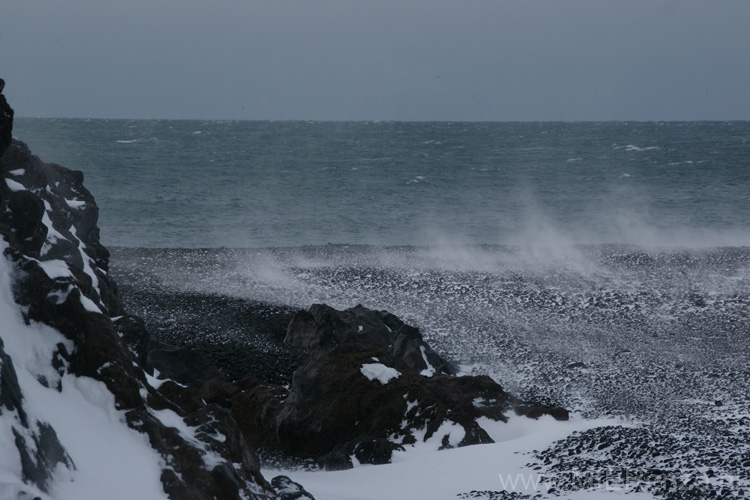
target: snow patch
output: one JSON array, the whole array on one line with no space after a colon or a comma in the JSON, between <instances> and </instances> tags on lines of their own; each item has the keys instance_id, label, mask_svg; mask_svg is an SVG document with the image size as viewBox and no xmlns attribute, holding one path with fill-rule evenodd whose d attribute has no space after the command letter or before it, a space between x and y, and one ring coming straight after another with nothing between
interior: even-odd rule
<instances>
[{"instance_id":1,"label":"snow patch","mask_svg":"<svg viewBox=\"0 0 750 500\"><path fill-rule=\"evenodd\" d=\"M55 229L52 221L50 217L48 212L52 210L51 206L47 200L43 200L45 207L45 211L42 217L42 223L48 228L47 234L46 241L51 243L55 243L59 240L63 240L70 241Z\"/></svg>"},{"instance_id":2,"label":"snow patch","mask_svg":"<svg viewBox=\"0 0 750 500\"><path fill-rule=\"evenodd\" d=\"M432 377L436 373L436 369L430 364L426 355L425 346L420 346L420 349L423 360L426 364L427 368L426 368L420 372L420 375L427 377Z\"/></svg>"},{"instance_id":3,"label":"snow patch","mask_svg":"<svg viewBox=\"0 0 750 500\"><path fill-rule=\"evenodd\" d=\"M22 191L26 190L25 186L24 186L18 182L11 179L5 179L6 184L11 191L15 192Z\"/></svg>"},{"instance_id":4,"label":"snow patch","mask_svg":"<svg viewBox=\"0 0 750 500\"><path fill-rule=\"evenodd\" d=\"M53 280L58 278L69 277L73 277L73 276L66 262L59 259L43 261L36 261L48 277Z\"/></svg>"},{"instance_id":5,"label":"snow patch","mask_svg":"<svg viewBox=\"0 0 750 500\"><path fill-rule=\"evenodd\" d=\"M388 384L392 379L397 378L402 374L395 369L387 366L381 363L371 363L367 364L363 364L361 368L361 373L371 381L377 380L384 385Z\"/></svg>"},{"instance_id":6,"label":"snow patch","mask_svg":"<svg viewBox=\"0 0 750 500\"><path fill-rule=\"evenodd\" d=\"M173 411L168 409L160 410L149 409L149 412L157 418L161 423L167 427L175 428L179 433L182 438L196 448L203 451L203 457L204 465L210 470L219 465L226 463L219 455L211 450L208 444L198 438L197 433L197 428L189 426L185 423L183 418ZM216 435L209 435L222 442L226 439L222 434L219 438L213 437Z\"/></svg>"},{"instance_id":7,"label":"snow patch","mask_svg":"<svg viewBox=\"0 0 750 500\"><path fill-rule=\"evenodd\" d=\"M85 206L86 202L82 200L71 200L65 199L66 202L69 207L75 209L79 209Z\"/></svg>"},{"instance_id":8,"label":"snow patch","mask_svg":"<svg viewBox=\"0 0 750 500\"><path fill-rule=\"evenodd\" d=\"M88 312L102 313L101 309L91 300L87 297L81 293L80 300L82 305Z\"/></svg>"},{"instance_id":9,"label":"snow patch","mask_svg":"<svg viewBox=\"0 0 750 500\"><path fill-rule=\"evenodd\" d=\"M99 295L101 294L99 287L99 281L93 268L92 267L93 260L85 252L86 246L77 236L75 227L71 225L70 231L79 242L78 248L83 264L83 272L89 276L91 280L93 288L97 291ZM101 310L96 306L97 312L101 312Z\"/></svg>"}]
</instances>

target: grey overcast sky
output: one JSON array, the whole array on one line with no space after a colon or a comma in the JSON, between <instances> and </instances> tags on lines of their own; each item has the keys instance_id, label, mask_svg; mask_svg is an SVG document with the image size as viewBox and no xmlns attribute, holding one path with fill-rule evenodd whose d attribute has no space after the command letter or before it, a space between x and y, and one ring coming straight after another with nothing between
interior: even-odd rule
<instances>
[{"instance_id":1,"label":"grey overcast sky","mask_svg":"<svg viewBox=\"0 0 750 500\"><path fill-rule=\"evenodd\" d=\"M19 116L111 118L375 120L750 120L750 0L739 0L251 0L0 0L0 77L6 80L5 94Z\"/></svg>"}]
</instances>

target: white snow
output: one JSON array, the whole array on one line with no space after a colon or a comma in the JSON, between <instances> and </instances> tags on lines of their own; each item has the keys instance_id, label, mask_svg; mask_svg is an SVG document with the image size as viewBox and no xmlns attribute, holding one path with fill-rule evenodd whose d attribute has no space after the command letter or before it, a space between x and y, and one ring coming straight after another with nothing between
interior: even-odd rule
<instances>
[{"instance_id":1,"label":"white snow","mask_svg":"<svg viewBox=\"0 0 750 500\"><path fill-rule=\"evenodd\" d=\"M363 364L361 368L361 373L371 381L378 380L381 384L386 385L394 378L397 378L402 374L395 369L387 366L381 363L371 363L367 364Z\"/></svg>"},{"instance_id":2,"label":"white snow","mask_svg":"<svg viewBox=\"0 0 750 500\"><path fill-rule=\"evenodd\" d=\"M420 375L427 377L432 377L436 371L434 367L430 363L427 358L424 346L420 346L421 355L424 361L427 366L425 369L420 372Z\"/></svg>"},{"instance_id":3,"label":"white snow","mask_svg":"<svg viewBox=\"0 0 750 500\"><path fill-rule=\"evenodd\" d=\"M154 388L157 389L164 383L169 379L159 379L159 371L154 368L154 375L151 375L147 372L145 372L146 379L149 385Z\"/></svg>"},{"instance_id":4,"label":"white snow","mask_svg":"<svg viewBox=\"0 0 750 500\"><path fill-rule=\"evenodd\" d=\"M73 276L66 262L59 259L54 259L56 260L37 261L39 265L42 269L47 275L50 279L54 279L64 277L71 277Z\"/></svg>"},{"instance_id":5,"label":"white snow","mask_svg":"<svg viewBox=\"0 0 750 500\"><path fill-rule=\"evenodd\" d=\"M161 410L150 410L150 413L156 417L165 426L177 429L183 438L187 441L193 442L195 444L200 444L195 435L195 428L188 426L182 417L172 410L166 409Z\"/></svg>"},{"instance_id":6,"label":"white snow","mask_svg":"<svg viewBox=\"0 0 750 500\"><path fill-rule=\"evenodd\" d=\"M175 428L183 439L194 447L203 451L203 460L206 468L211 469L225 462L219 455L211 450L208 444L200 440L197 436L197 428L189 426L185 423L183 418L174 411L167 409L161 410L149 410L161 423L167 427ZM224 441L226 437L222 435L215 435L213 437L220 441Z\"/></svg>"},{"instance_id":7,"label":"white snow","mask_svg":"<svg viewBox=\"0 0 750 500\"><path fill-rule=\"evenodd\" d=\"M21 176L25 175L26 170L22 168L20 169L16 169L8 172L8 174L15 176Z\"/></svg>"},{"instance_id":8,"label":"white snow","mask_svg":"<svg viewBox=\"0 0 750 500\"><path fill-rule=\"evenodd\" d=\"M426 453L437 452L443 444L443 437L448 435L448 444L452 447L456 448L465 436L465 431L463 427L455 423L446 420L433 434L429 439L425 440L426 429L417 430L413 433L417 442L402 452L398 451L394 453L392 460L394 463L409 460L411 456L416 453Z\"/></svg>"},{"instance_id":9,"label":"white snow","mask_svg":"<svg viewBox=\"0 0 750 500\"><path fill-rule=\"evenodd\" d=\"M11 179L5 179L6 184L10 190L16 192L26 190L26 189L23 185L18 182Z\"/></svg>"},{"instance_id":10,"label":"white snow","mask_svg":"<svg viewBox=\"0 0 750 500\"><path fill-rule=\"evenodd\" d=\"M81 303L86 310L90 312L101 313L101 309L91 300L85 296L86 295L81 294L80 299Z\"/></svg>"},{"instance_id":11,"label":"white snow","mask_svg":"<svg viewBox=\"0 0 750 500\"><path fill-rule=\"evenodd\" d=\"M91 279L93 288L97 290L97 293L101 293L99 289L99 281L94 270L92 266L93 261L85 252L86 245L77 237L76 229L75 226L71 225L70 230L71 234L79 241L78 249L83 263L83 270Z\"/></svg>"},{"instance_id":12,"label":"white snow","mask_svg":"<svg viewBox=\"0 0 750 500\"><path fill-rule=\"evenodd\" d=\"M22 482L20 461L13 442L8 440L12 434L11 427L22 429L14 413L4 410L0 419L0 498L25 498L17 494L25 490L46 500L129 500L135 498L147 500L166 500L159 476L163 465L160 457L149 445L146 436L131 429L125 424L123 413L115 409L113 396L102 383L93 379L66 374L61 377L51 368L50 361L58 343L63 343L71 351L72 343L56 330L37 323L25 324L11 291L10 267L5 258L0 258L0 317L2 321L0 335L5 345L5 351L12 359L24 397L23 403L31 421L47 422L54 428L61 443L75 463L75 470L68 470L58 465L48 496ZM52 383L49 389L37 381L40 375L61 383L62 391L58 392ZM0 255L8 245L0 238Z\"/></svg>"},{"instance_id":13,"label":"white snow","mask_svg":"<svg viewBox=\"0 0 750 500\"><path fill-rule=\"evenodd\" d=\"M375 466L365 465L344 471L262 471L266 477L283 474L300 483L318 500L456 500L457 494L476 490L499 491L506 489L529 495L546 492L549 485L539 484L539 473L525 466L532 458L530 452L536 449L540 450L576 431L582 431L601 425L612 425L612 420L587 421L575 417L567 422L558 422L548 416L533 420L522 417L511 417L508 423L486 421L481 424L497 442L493 444L479 445L436 451L437 442L419 443L403 452L397 452L391 464ZM555 499L590 500L621 498L614 485L609 489L604 485L597 489L563 494ZM626 498L641 500L654 498L647 494L631 494ZM435 435L438 441L444 432Z\"/></svg>"},{"instance_id":14,"label":"white snow","mask_svg":"<svg viewBox=\"0 0 750 500\"><path fill-rule=\"evenodd\" d=\"M52 211L51 206L47 200L43 200L45 207L45 211L42 217L42 223L46 226L48 230L47 235L47 241L53 243L59 240L68 240L64 236L55 229L52 221L48 213Z\"/></svg>"},{"instance_id":15,"label":"white snow","mask_svg":"<svg viewBox=\"0 0 750 500\"><path fill-rule=\"evenodd\" d=\"M86 202L81 200L71 200L65 199L66 202L69 207L75 209L79 209L85 206Z\"/></svg>"}]
</instances>

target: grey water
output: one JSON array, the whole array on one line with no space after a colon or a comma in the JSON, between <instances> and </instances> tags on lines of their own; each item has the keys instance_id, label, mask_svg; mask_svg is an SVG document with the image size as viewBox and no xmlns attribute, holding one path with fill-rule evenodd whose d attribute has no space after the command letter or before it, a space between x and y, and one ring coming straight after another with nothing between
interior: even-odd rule
<instances>
[{"instance_id":1,"label":"grey water","mask_svg":"<svg viewBox=\"0 0 750 500\"><path fill-rule=\"evenodd\" d=\"M750 484L750 380L750 122L584 123L406 123L234 122L17 119L14 131L40 157L81 171L100 208L101 241L112 249L112 274L155 297L169 293L214 294L301 308L320 301L341 309L358 304L391 311L420 328L426 339L470 373L488 374L523 398L566 406L583 417L615 416L630 419L648 435L644 442L602 443L591 456L605 465L700 472L709 469L738 479L727 488L738 497ZM227 332L208 341L228 345L249 340ZM161 310L156 306L138 311L146 321ZM644 455L641 446L664 451Z\"/></svg>"},{"instance_id":2,"label":"grey water","mask_svg":"<svg viewBox=\"0 0 750 500\"><path fill-rule=\"evenodd\" d=\"M750 190L750 122L607 122L603 123L283 122L102 120L17 118L13 132L43 159L83 171L100 208L103 244L132 247L263 247L338 244L418 245L451 243L556 245L560 243L624 243L654 245L749 245L748 194Z\"/></svg>"}]
</instances>

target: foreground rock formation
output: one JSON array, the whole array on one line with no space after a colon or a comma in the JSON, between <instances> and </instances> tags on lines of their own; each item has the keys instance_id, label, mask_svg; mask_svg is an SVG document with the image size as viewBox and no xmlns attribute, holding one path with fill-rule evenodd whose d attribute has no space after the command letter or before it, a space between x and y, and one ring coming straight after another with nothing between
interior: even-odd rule
<instances>
[{"instance_id":1,"label":"foreground rock formation","mask_svg":"<svg viewBox=\"0 0 750 500\"><path fill-rule=\"evenodd\" d=\"M59 343L46 361L49 369L37 377L40 385L62 392L62 377L66 374L102 381L114 397L116 407L130 427L145 434L151 447L163 458L161 481L168 496L177 499L206 499L275 498L283 495L260 475L258 459L229 411L215 404L183 405L191 389L175 385L162 386L144 371L150 340L141 320L123 313L115 284L108 277L108 252L99 242L98 209L91 194L83 187L83 173L46 163L31 154L26 145L11 138L13 111L0 96L0 235L4 240L5 256L15 267L14 294L27 322L45 323L62 333L70 342ZM17 415L11 426L24 482L46 492L56 466L74 468L75 457L70 457L53 429L44 422L27 418L14 364L0 344L1 378L0 413ZM281 479L277 481L286 496L295 491L303 495L304 490ZM163 422L164 415L176 414L186 425L181 429Z\"/></svg>"},{"instance_id":2,"label":"foreground rock formation","mask_svg":"<svg viewBox=\"0 0 750 500\"><path fill-rule=\"evenodd\" d=\"M358 306L341 312L318 303L306 311L301 311L290 322L285 340L289 344L308 349L311 358L295 371L290 388L265 383L250 376L233 384L215 380L202 386L201 398L229 407L245 432L248 440L259 448L277 450L293 457L315 459L321 467L334 470L350 468L355 463L381 464L390 462L393 451L418 442L436 440L440 449L494 442L480 424L483 419L506 422L508 411L535 417L547 414L563 420L569 418L565 409L526 406L509 394L488 376L456 376L453 366L430 348L417 330L386 311L374 311Z\"/></svg>"}]
</instances>

